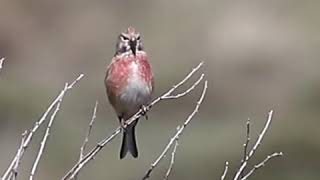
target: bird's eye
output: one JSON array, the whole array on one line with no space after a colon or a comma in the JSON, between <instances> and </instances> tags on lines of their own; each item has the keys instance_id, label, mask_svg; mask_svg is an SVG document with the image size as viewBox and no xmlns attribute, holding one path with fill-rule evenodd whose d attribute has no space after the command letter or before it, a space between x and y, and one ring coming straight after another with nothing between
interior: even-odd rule
<instances>
[{"instance_id":1,"label":"bird's eye","mask_svg":"<svg viewBox=\"0 0 320 180\"><path fill-rule=\"evenodd\" d=\"M128 37L121 35L121 36L124 41L128 41L130 39Z\"/></svg>"},{"instance_id":2,"label":"bird's eye","mask_svg":"<svg viewBox=\"0 0 320 180\"><path fill-rule=\"evenodd\" d=\"M140 36L139 37L138 35L137 40L140 40Z\"/></svg>"}]
</instances>

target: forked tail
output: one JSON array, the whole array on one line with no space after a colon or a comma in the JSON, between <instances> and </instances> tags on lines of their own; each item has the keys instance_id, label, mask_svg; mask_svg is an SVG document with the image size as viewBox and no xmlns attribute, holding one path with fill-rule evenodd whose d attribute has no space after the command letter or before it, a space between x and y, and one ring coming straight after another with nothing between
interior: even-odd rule
<instances>
[{"instance_id":1,"label":"forked tail","mask_svg":"<svg viewBox=\"0 0 320 180\"><path fill-rule=\"evenodd\" d=\"M128 151L131 153L134 158L137 158L138 156L138 151L135 136L135 123L130 125L123 131L123 137L122 144L120 152L120 159L123 159L126 155Z\"/></svg>"}]
</instances>

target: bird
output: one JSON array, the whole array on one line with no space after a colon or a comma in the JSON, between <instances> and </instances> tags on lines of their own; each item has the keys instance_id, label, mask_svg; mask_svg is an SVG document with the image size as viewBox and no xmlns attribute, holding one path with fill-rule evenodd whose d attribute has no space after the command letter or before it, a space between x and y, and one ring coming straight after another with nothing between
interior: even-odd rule
<instances>
[{"instance_id":1,"label":"bird","mask_svg":"<svg viewBox=\"0 0 320 180\"><path fill-rule=\"evenodd\" d=\"M110 63L107 67L106 76L104 80L107 95L109 102L115 111L117 115L120 125L124 127L125 122L142 108L146 106L151 100L154 89L154 80L152 68L147 54L144 50L142 39L139 32L133 27L128 27L125 32L120 33L117 40L115 54ZM129 151L134 158L138 158L138 150L135 135L135 128L138 122L138 119L122 129L122 143L120 151L120 159L123 159Z\"/></svg>"}]
</instances>

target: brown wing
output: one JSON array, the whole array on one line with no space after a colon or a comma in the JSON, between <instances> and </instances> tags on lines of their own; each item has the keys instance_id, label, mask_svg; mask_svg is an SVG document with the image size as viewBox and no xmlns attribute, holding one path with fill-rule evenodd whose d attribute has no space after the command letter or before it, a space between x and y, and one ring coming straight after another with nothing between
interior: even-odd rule
<instances>
[{"instance_id":1,"label":"brown wing","mask_svg":"<svg viewBox=\"0 0 320 180\"><path fill-rule=\"evenodd\" d=\"M108 99L111 105L114 107L116 106L116 101L118 88L115 80L114 79L114 70L115 68L114 63L116 63L116 59L114 57L112 61L107 68L106 76L104 81L106 89L106 94L107 92Z\"/></svg>"},{"instance_id":2,"label":"brown wing","mask_svg":"<svg viewBox=\"0 0 320 180\"><path fill-rule=\"evenodd\" d=\"M108 67L106 74L105 83L107 95L111 105L116 109L117 109L117 98L122 91L123 87L125 87L126 84L128 80L128 71L129 73L128 66L128 61L121 60L117 57L114 57L111 63Z\"/></svg>"},{"instance_id":3,"label":"brown wing","mask_svg":"<svg viewBox=\"0 0 320 180\"><path fill-rule=\"evenodd\" d=\"M140 61L141 67L143 69L141 69L143 73L142 72L142 77L144 78L146 82L150 82L149 86L151 87L153 93L155 85L153 73L151 65L148 60L148 57L146 53L143 54L139 56L138 57Z\"/></svg>"}]
</instances>

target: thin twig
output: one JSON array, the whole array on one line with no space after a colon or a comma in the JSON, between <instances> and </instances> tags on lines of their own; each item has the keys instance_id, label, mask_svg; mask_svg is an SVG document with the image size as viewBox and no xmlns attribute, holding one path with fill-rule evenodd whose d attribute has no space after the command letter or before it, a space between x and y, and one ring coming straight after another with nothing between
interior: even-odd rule
<instances>
[{"instance_id":1,"label":"thin twig","mask_svg":"<svg viewBox=\"0 0 320 180\"><path fill-rule=\"evenodd\" d=\"M73 179L78 172L100 152L103 148L104 147L116 137L121 131L122 127L118 126L112 134L106 137L98 143L97 144L94 148L85 155L82 160L77 162L65 175L62 179L63 180L67 180ZM123 128L125 128L133 122L137 120L147 112L156 104L163 100L168 98L165 97L170 96L171 96L174 91L192 77L194 73L198 71L203 64L203 62L201 62L197 67L193 68L191 72L185 76L185 78L175 85L165 93L159 97L154 100L149 104L143 108L142 108L126 122L123 126ZM174 97L170 98L169 99L177 99Z\"/></svg>"},{"instance_id":2,"label":"thin twig","mask_svg":"<svg viewBox=\"0 0 320 180\"><path fill-rule=\"evenodd\" d=\"M169 167L165 175L164 180L168 180L169 177L172 170L175 158L175 156L178 144L178 140L176 140L175 143L171 156L171 159ZM177 131L179 128L178 126L178 128Z\"/></svg>"},{"instance_id":3,"label":"thin twig","mask_svg":"<svg viewBox=\"0 0 320 180\"><path fill-rule=\"evenodd\" d=\"M248 162L249 161L251 157L253 157L260 144L261 144L266 132L268 129L271 123L273 114L273 110L272 110L268 113L268 117L263 129L259 135L257 140L252 148L248 154L248 145L250 141L250 119L248 119L246 128L247 126L246 137L246 141L243 146L244 148L244 154L239 168L235 174L234 179L235 180L246 180L249 176L253 174L253 172L263 166L271 159L275 157L282 156L282 152L277 153L273 153L272 155L267 156L267 158L260 163L254 166L248 173L244 175L244 171L247 166ZM221 176L221 180L225 180L224 179L227 173L228 168L228 164L226 164L225 171L222 177Z\"/></svg>"},{"instance_id":4,"label":"thin twig","mask_svg":"<svg viewBox=\"0 0 320 180\"><path fill-rule=\"evenodd\" d=\"M249 118L246 124L246 130L247 128L246 135L246 141L243 146L244 146L244 152L242 162L244 162L247 158L248 154L247 151L250 140L250 120Z\"/></svg>"},{"instance_id":5,"label":"thin twig","mask_svg":"<svg viewBox=\"0 0 320 180\"><path fill-rule=\"evenodd\" d=\"M94 158L99 151L114 138L121 132L121 128L119 126L112 134L104 139L100 142L88 153L85 156L84 155L82 160L77 162L73 167L71 170L69 170L67 174L62 178L63 180L72 179L76 176L79 172L90 160L94 159Z\"/></svg>"},{"instance_id":6,"label":"thin twig","mask_svg":"<svg viewBox=\"0 0 320 180\"><path fill-rule=\"evenodd\" d=\"M5 58L1 58L0 61L0 71L2 69L4 60L5 60Z\"/></svg>"},{"instance_id":7,"label":"thin twig","mask_svg":"<svg viewBox=\"0 0 320 180\"><path fill-rule=\"evenodd\" d=\"M254 173L254 171L266 165L266 164L270 159L280 156L284 155L283 154L282 152L276 152L272 154L267 156L263 161L256 165L242 178L241 179L241 180L245 180Z\"/></svg>"},{"instance_id":8,"label":"thin twig","mask_svg":"<svg viewBox=\"0 0 320 180\"><path fill-rule=\"evenodd\" d=\"M199 83L203 80L204 76L204 74L201 74L200 78L188 89L185 91L176 95L172 95L163 97L163 99L176 99L184 96L191 92L194 88L198 86Z\"/></svg>"},{"instance_id":9,"label":"thin twig","mask_svg":"<svg viewBox=\"0 0 320 180\"><path fill-rule=\"evenodd\" d=\"M227 161L225 164L225 168L223 173L221 177L221 180L224 180L226 176L228 171L229 164Z\"/></svg>"},{"instance_id":10,"label":"thin twig","mask_svg":"<svg viewBox=\"0 0 320 180\"><path fill-rule=\"evenodd\" d=\"M270 125L272 119L273 111L271 110L268 114L268 118L266 123L263 129L259 135L259 136L253 147L247 156L246 155L245 161L243 161L234 178L234 180L238 180L240 176L243 172L246 167L249 160L254 154L261 143L262 140L264 136Z\"/></svg>"},{"instance_id":11,"label":"thin twig","mask_svg":"<svg viewBox=\"0 0 320 180\"><path fill-rule=\"evenodd\" d=\"M243 159L241 160L241 164L245 162L248 158L248 147L250 140L250 119L248 119L246 125L246 141L243 145ZM243 177L243 172L242 172L240 177Z\"/></svg>"},{"instance_id":12,"label":"thin twig","mask_svg":"<svg viewBox=\"0 0 320 180\"><path fill-rule=\"evenodd\" d=\"M181 127L171 139L158 158L153 162L148 170L142 179L145 180L149 178L153 170L165 156L167 153L169 149L174 142L174 141L178 139L179 137L183 132L185 128L190 122L196 113L197 113L202 102L206 93L207 87L207 81L205 81L202 93L198 101L197 102L195 109L193 111L188 117L184 123Z\"/></svg>"},{"instance_id":13,"label":"thin twig","mask_svg":"<svg viewBox=\"0 0 320 180\"><path fill-rule=\"evenodd\" d=\"M17 178L18 172L18 168L20 164L20 158L18 158L18 160L16 161L11 173L10 174L8 179L12 179L15 180ZM26 130L22 135L22 137L20 145L18 150L17 155L19 157L21 156L21 150L22 152L24 142L26 138L27 132Z\"/></svg>"},{"instance_id":14,"label":"thin twig","mask_svg":"<svg viewBox=\"0 0 320 180\"><path fill-rule=\"evenodd\" d=\"M40 126L46 119L49 113L56 105L59 101L62 96L69 90L73 88L74 85L82 79L84 75L82 74L80 74L68 87L63 89L59 94L52 102L43 114L39 120L34 123L34 125L30 131L28 131L28 133L25 139L21 152L17 153L14 157L10 164L5 172L2 177L2 180L6 180L8 176L12 170L16 162L16 161L20 161L22 158L32 139L34 134L38 129Z\"/></svg>"},{"instance_id":15,"label":"thin twig","mask_svg":"<svg viewBox=\"0 0 320 180\"><path fill-rule=\"evenodd\" d=\"M84 152L86 148L87 144L88 143L90 134L91 134L92 128L96 118L97 109L98 105L98 101L96 101L93 111L90 123L89 124L87 132L83 143L80 149L80 153L79 162L83 159L84 156ZM77 174L75 174L75 179L77 179Z\"/></svg>"},{"instance_id":16,"label":"thin twig","mask_svg":"<svg viewBox=\"0 0 320 180\"><path fill-rule=\"evenodd\" d=\"M57 114L60 109L61 103L64 96L61 96L61 97L58 102L54 111L51 116L50 120L46 129L46 131L40 144L40 147L37 155L32 167L30 175L29 180L33 180L35 173L38 167L38 165L43 154L45 146L46 146L47 140L49 136L51 128L52 125ZM65 89L68 87L68 84L66 82Z\"/></svg>"},{"instance_id":17,"label":"thin twig","mask_svg":"<svg viewBox=\"0 0 320 180\"><path fill-rule=\"evenodd\" d=\"M80 153L79 162L82 158L83 159L85 149L87 144L89 140L89 137L91 133L94 122L96 118L96 114L98 105L98 101L96 101L93 111L92 117L90 122L89 125L86 136L85 137L84 141L80 149Z\"/></svg>"},{"instance_id":18,"label":"thin twig","mask_svg":"<svg viewBox=\"0 0 320 180\"><path fill-rule=\"evenodd\" d=\"M268 119L264 127L264 128L260 134L258 138L258 139L253 147L250 152L248 156L250 157L248 158L252 157L259 146L260 144L261 146L261 142L264 137L265 134L269 127L271 123L273 114L273 110L271 110L268 114Z\"/></svg>"}]
</instances>

